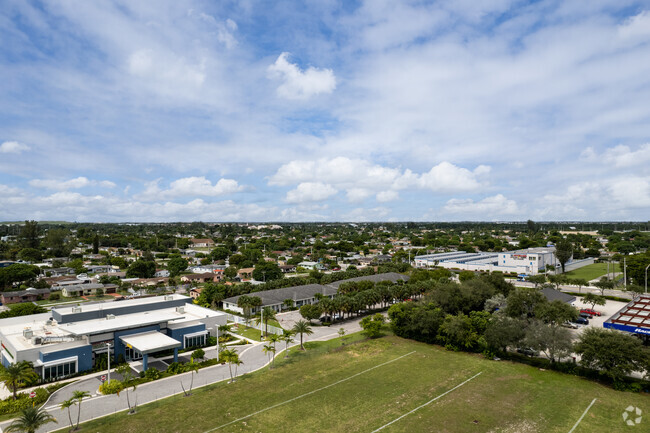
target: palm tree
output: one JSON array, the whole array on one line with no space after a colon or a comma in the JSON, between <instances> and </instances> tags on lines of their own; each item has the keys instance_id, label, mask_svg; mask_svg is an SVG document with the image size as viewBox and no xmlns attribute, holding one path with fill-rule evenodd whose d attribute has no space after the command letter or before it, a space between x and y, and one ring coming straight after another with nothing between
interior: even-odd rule
<instances>
[{"instance_id":1,"label":"palm tree","mask_svg":"<svg viewBox=\"0 0 650 433\"><path fill-rule=\"evenodd\" d=\"M188 391L185 390L181 380L181 386L186 397L190 396L192 393L193 383L194 373L198 374L199 370L199 368L198 364L192 362L188 364L186 364L187 371L191 371L191 381L190 386Z\"/></svg>"},{"instance_id":2,"label":"palm tree","mask_svg":"<svg viewBox=\"0 0 650 433\"><path fill-rule=\"evenodd\" d=\"M269 356L269 362L272 362L274 354L275 354L275 348L270 344L268 345L264 345L262 351ZM272 364L271 367L272 369Z\"/></svg>"},{"instance_id":3,"label":"palm tree","mask_svg":"<svg viewBox=\"0 0 650 433\"><path fill-rule=\"evenodd\" d=\"M70 425L70 431L72 431L73 427L73 421L72 421L70 408L76 404L76 401L72 398L71 398L61 403L61 410L67 409Z\"/></svg>"},{"instance_id":4,"label":"palm tree","mask_svg":"<svg viewBox=\"0 0 650 433\"><path fill-rule=\"evenodd\" d=\"M238 353L233 349L226 349L221 352L221 359L228 363L229 367L229 371L231 378L231 382L235 382L235 377L233 376L232 365L240 365L241 363Z\"/></svg>"},{"instance_id":5,"label":"palm tree","mask_svg":"<svg viewBox=\"0 0 650 433\"><path fill-rule=\"evenodd\" d=\"M31 363L27 361L22 361L17 363L13 363L6 367L4 365L0 365L0 381L4 383L6 387L12 391L14 401L17 397L17 389L36 377L36 374Z\"/></svg>"},{"instance_id":6,"label":"palm tree","mask_svg":"<svg viewBox=\"0 0 650 433\"><path fill-rule=\"evenodd\" d=\"M300 320L293 326L292 331L296 334L300 334L300 346L301 350L305 350L303 344L303 335L309 335L313 334L313 332L309 324L306 320Z\"/></svg>"},{"instance_id":7,"label":"palm tree","mask_svg":"<svg viewBox=\"0 0 650 433\"><path fill-rule=\"evenodd\" d=\"M264 307L263 311L263 315L265 330L265 336L268 336L268 321L272 319L272 320L276 320L276 312L270 307Z\"/></svg>"},{"instance_id":8,"label":"palm tree","mask_svg":"<svg viewBox=\"0 0 650 433\"><path fill-rule=\"evenodd\" d=\"M9 433L16 433L20 432L27 433L34 433L42 426L51 422L57 423L56 419L50 414L42 408L28 407L21 411L20 416L13 421L10 425L5 428L4 432Z\"/></svg>"},{"instance_id":9,"label":"palm tree","mask_svg":"<svg viewBox=\"0 0 650 433\"><path fill-rule=\"evenodd\" d=\"M285 342L285 358L289 358L288 345L294 341L293 337L294 333L293 331L289 330L283 330L283 335L281 336L281 340Z\"/></svg>"},{"instance_id":10,"label":"palm tree","mask_svg":"<svg viewBox=\"0 0 650 433\"><path fill-rule=\"evenodd\" d=\"M80 419L81 404L83 399L91 396L89 392L77 390L73 392L73 394L72 399L76 400L78 403L78 412L77 421L75 429L76 431L79 427Z\"/></svg>"}]
</instances>

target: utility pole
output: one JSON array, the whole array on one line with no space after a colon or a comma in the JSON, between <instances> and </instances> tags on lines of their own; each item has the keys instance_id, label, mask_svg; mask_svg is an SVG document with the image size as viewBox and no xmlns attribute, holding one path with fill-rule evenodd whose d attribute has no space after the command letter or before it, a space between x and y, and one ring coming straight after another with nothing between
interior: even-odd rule
<instances>
[{"instance_id":1,"label":"utility pole","mask_svg":"<svg viewBox=\"0 0 650 433\"><path fill-rule=\"evenodd\" d=\"M647 293L648 274L648 268L650 268L650 263L645 269L645 289L644 293Z\"/></svg>"},{"instance_id":2,"label":"utility pole","mask_svg":"<svg viewBox=\"0 0 650 433\"><path fill-rule=\"evenodd\" d=\"M263 331L263 308L259 311L261 311L260 330L261 338L262 340L264 336Z\"/></svg>"},{"instance_id":3,"label":"utility pole","mask_svg":"<svg viewBox=\"0 0 650 433\"><path fill-rule=\"evenodd\" d=\"M623 267L624 275L624 284L625 290L627 286L626 273L626 257L624 257L624 263Z\"/></svg>"}]
</instances>

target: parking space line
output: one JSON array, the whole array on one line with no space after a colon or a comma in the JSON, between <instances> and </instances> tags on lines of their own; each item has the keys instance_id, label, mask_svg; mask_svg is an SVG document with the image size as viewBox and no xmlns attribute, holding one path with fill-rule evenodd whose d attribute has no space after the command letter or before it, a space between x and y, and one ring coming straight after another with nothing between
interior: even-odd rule
<instances>
[{"instance_id":1,"label":"parking space line","mask_svg":"<svg viewBox=\"0 0 650 433\"><path fill-rule=\"evenodd\" d=\"M399 360L416 352L413 351L399 357L377 365L340 380L325 386L311 391L277 404L273 405L250 414L206 431L203 433L208 433L249 418L261 413L275 408L289 403L339 384L345 382L365 373Z\"/></svg>"},{"instance_id":2,"label":"parking space line","mask_svg":"<svg viewBox=\"0 0 650 433\"><path fill-rule=\"evenodd\" d=\"M595 397L585 410L581 416L575 424L568 433L573 433L583 419L586 415L597 399Z\"/></svg>"},{"instance_id":3,"label":"parking space line","mask_svg":"<svg viewBox=\"0 0 650 433\"><path fill-rule=\"evenodd\" d=\"M378 432L386 427L387 427L422 408L441 398L479 376L483 372L480 372L468 379L451 389L441 394L425 403L406 413L388 423L373 431L372 433Z\"/></svg>"}]
</instances>

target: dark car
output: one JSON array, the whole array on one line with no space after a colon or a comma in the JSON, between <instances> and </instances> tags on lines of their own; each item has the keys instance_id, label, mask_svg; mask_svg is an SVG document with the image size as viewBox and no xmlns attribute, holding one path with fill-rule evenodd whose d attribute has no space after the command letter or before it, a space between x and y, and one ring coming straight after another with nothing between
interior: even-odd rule
<instances>
[{"instance_id":1,"label":"dark car","mask_svg":"<svg viewBox=\"0 0 650 433\"><path fill-rule=\"evenodd\" d=\"M587 313L582 312L578 315L582 318L588 319L592 319L593 317L593 316Z\"/></svg>"},{"instance_id":2,"label":"dark car","mask_svg":"<svg viewBox=\"0 0 650 433\"><path fill-rule=\"evenodd\" d=\"M575 321L574 319L574 323L585 325L587 325L589 324L589 320L586 318L582 317L578 317Z\"/></svg>"},{"instance_id":3,"label":"dark car","mask_svg":"<svg viewBox=\"0 0 650 433\"><path fill-rule=\"evenodd\" d=\"M333 317L325 315L319 318L321 319L318 319L322 322L331 322Z\"/></svg>"}]
</instances>

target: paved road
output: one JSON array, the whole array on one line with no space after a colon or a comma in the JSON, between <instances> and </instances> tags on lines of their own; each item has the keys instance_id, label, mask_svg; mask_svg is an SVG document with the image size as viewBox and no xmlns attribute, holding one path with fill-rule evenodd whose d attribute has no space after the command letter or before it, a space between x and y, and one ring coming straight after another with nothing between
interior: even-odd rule
<instances>
[{"instance_id":1,"label":"paved road","mask_svg":"<svg viewBox=\"0 0 650 433\"><path fill-rule=\"evenodd\" d=\"M94 396L82 402L81 415L82 422L128 409L126 393L122 392L119 396L115 395L97 395L101 373L97 375L77 382L54 393L49 401L45 404L45 409L53 415L59 422L58 424L49 424L43 428L39 429L37 433L44 433L67 427L67 413L59 408L60 402L70 398L74 390L86 390ZM136 402L141 405L177 394L182 393L181 383L188 389L192 373L186 373L139 385L135 391L129 391L131 403ZM240 353L240 359L244 362L238 369L238 375L255 371L267 365L269 361L268 356L262 352L263 342L251 345L241 346L235 346ZM354 319L330 327L314 326L312 335L303 337L305 341L325 340L338 337L338 330L341 326L348 332L355 332L360 330L359 319ZM194 388L230 379L229 365L216 365L199 370L194 377ZM278 320L287 326L298 319L294 312L278 314ZM212 357L216 356L216 350L206 350L207 355ZM11 421L0 423L0 429L6 427ZM283 343L279 343L277 356L284 347ZM120 377L112 373L111 378ZM295 341L290 347L299 344Z\"/></svg>"}]
</instances>

